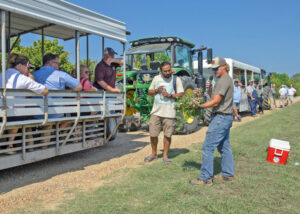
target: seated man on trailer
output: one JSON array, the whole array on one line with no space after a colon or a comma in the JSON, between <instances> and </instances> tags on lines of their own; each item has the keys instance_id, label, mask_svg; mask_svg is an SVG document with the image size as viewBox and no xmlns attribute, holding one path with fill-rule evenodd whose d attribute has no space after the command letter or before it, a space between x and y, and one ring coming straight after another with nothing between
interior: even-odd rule
<instances>
[{"instance_id":1,"label":"seated man on trailer","mask_svg":"<svg viewBox=\"0 0 300 214\"><path fill-rule=\"evenodd\" d=\"M75 91L80 91L82 90L82 86L80 82L76 79L72 77L67 73L63 71L59 70L59 56L54 54L48 53L43 58L43 66L38 70L33 73L33 77L34 76L36 81L44 85L50 90L65 90L67 86L69 88L70 88ZM59 118L63 117L63 114L58 114L54 115L49 115L49 118ZM68 126L70 122L62 122L60 126L60 128L64 128ZM51 129L52 125L48 126L50 125L43 127L44 130L49 129ZM43 143L47 142L51 139L47 139L42 141ZM49 133L45 133L44 136L49 135L51 134ZM39 119L43 118L45 116L40 116ZM47 147L42 147L45 148Z\"/></svg>"},{"instance_id":2,"label":"seated man on trailer","mask_svg":"<svg viewBox=\"0 0 300 214\"><path fill-rule=\"evenodd\" d=\"M99 90L103 90L115 92L121 93L120 89L116 88L115 87L116 72L116 68L121 66L123 63L123 59L119 58L114 58L114 55L117 54L113 49L108 47L104 51L104 55L102 60L97 65L95 69L95 78L94 87L95 87Z\"/></svg>"}]
</instances>

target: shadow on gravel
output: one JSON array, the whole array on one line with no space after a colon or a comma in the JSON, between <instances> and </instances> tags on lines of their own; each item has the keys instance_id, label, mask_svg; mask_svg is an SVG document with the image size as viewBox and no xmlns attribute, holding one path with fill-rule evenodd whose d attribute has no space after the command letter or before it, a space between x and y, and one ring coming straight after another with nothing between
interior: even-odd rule
<instances>
[{"instance_id":1,"label":"shadow on gravel","mask_svg":"<svg viewBox=\"0 0 300 214\"><path fill-rule=\"evenodd\" d=\"M40 182L44 181L54 176L68 172L82 170L86 167L90 165L97 164L111 159L120 157L127 154L134 153L138 151L149 144L148 142L137 141L137 139L147 136L146 133L137 134L135 135L131 134L119 133L117 139L108 143L107 145L100 147L55 157L45 160L25 165L3 170L0 171L0 194L8 192L16 188L22 187L33 183Z\"/></svg>"}]
</instances>

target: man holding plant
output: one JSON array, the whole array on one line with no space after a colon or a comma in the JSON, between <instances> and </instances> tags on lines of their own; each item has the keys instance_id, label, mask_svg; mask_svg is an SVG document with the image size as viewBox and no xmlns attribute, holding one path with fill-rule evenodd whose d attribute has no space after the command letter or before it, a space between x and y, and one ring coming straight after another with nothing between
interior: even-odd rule
<instances>
[{"instance_id":1,"label":"man holding plant","mask_svg":"<svg viewBox=\"0 0 300 214\"><path fill-rule=\"evenodd\" d=\"M214 152L216 147L222 156L222 175L214 179L217 179L229 181L233 180L234 172L234 162L230 144L229 139L229 135L233 120L232 109L233 111L233 89L232 78L228 75L229 67L226 62L224 58L218 57L212 61L212 69L218 79L213 89L212 94L213 99L205 103L200 105L200 108L208 108L213 107L213 112L209 126L206 135L205 141L203 145L202 150L203 158L201 168L201 172L200 176L196 179L190 180L190 184L195 185L212 185L214 177L213 171L214 159Z\"/></svg>"}]
</instances>

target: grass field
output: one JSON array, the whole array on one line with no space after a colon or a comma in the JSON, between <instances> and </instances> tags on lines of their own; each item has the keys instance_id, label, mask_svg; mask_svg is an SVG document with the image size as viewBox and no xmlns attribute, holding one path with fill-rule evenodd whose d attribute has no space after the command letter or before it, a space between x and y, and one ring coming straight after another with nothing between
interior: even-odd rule
<instances>
[{"instance_id":1,"label":"grass field","mask_svg":"<svg viewBox=\"0 0 300 214\"><path fill-rule=\"evenodd\" d=\"M201 152L202 142L185 149L172 149L169 156L173 159L172 165L164 165L160 159L152 164L144 164L141 168L122 170L117 172L107 178L108 183L92 192L81 193L74 190L75 199L67 200L54 211L41 211L39 206L31 208L25 212L44 213L124 213L136 214L153 213L240 213L300 213L300 166L295 166L294 162L300 162L300 101L292 106L276 112L269 114L233 129L230 137L236 168L236 181L228 183L216 181L212 187L202 186L191 186L188 181L199 176L199 171L202 156ZM287 165L276 165L266 161L268 143L271 138L287 140L291 143L291 151ZM220 156L216 151L215 166L215 174L220 174ZM25 209L16 212L24 213Z\"/></svg>"}]
</instances>

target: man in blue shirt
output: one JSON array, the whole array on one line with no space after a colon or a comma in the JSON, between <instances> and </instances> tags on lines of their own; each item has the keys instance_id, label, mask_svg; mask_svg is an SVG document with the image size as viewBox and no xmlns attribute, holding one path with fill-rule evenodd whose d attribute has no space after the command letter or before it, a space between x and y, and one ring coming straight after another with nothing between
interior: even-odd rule
<instances>
[{"instance_id":1,"label":"man in blue shirt","mask_svg":"<svg viewBox=\"0 0 300 214\"><path fill-rule=\"evenodd\" d=\"M82 86L80 82L76 79L72 77L67 73L59 70L59 56L54 54L48 53L50 54L46 54L43 58L43 66L38 70L34 72L32 72L36 82L43 84L49 90L65 90L66 88L67 87L75 91L80 91L82 90ZM60 118L64 116L63 114L53 114L48 116L50 117L48 118ZM71 123L67 122L63 122L60 124L60 128L65 128ZM47 125L43 127L44 130L51 129L52 125ZM49 142L49 139L45 139L47 140L43 140L43 143ZM44 133L43 136L51 135L50 134L50 133ZM44 116L39 116L39 119L44 118ZM45 145L43 148L47 148Z\"/></svg>"},{"instance_id":2,"label":"man in blue shirt","mask_svg":"<svg viewBox=\"0 0 300 214\"><path fill-rule=\"evenodd\" d=\"M43 58L43 67L33 73L35 80L36 81L44 85L45 85L48 90L65 90L66 88L67 87L75 91L81 91L82 87L79 81L76 79L72 77L67 73L59 70L59 66L60 64L58 55L50 54L46 54Z\"/></svg>"},{"instance_id":3,"label":"man in blue shirt","mask_svg":"<svg viewBox=\"0 0 300 214\"><path fill-rule=\"evenodd\" d=\"M236 79L235 78L234 85L233 102L233 109L234 121L241 121L240 116L239 117L238 112L240 104L241 94L242 94L241 87L239 85L239 81Z\"/></svg>"}]
</instances>

